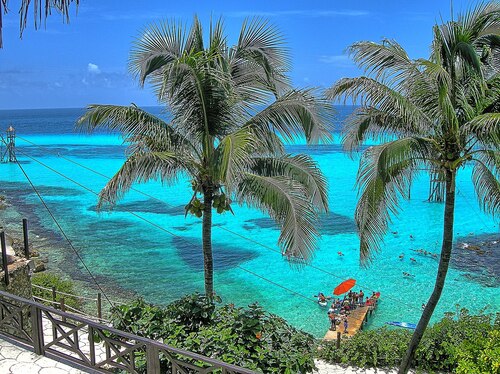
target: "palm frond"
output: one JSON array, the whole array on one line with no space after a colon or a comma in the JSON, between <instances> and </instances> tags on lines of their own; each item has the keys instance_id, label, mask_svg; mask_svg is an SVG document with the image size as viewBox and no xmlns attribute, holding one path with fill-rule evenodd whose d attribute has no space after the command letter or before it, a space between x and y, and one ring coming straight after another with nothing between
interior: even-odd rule
<instances>
[{"instance_id":1,"label":"palm frond","mask_svg":"<svg viewBox=\"0 0 500 374\"><path fill-rule=\"evenodd\" d=\"M255 149L255 138L251 132L246 129L241 129L224 137L220 142L215 150L212 164L215 169L214 177L226 186L227 192L229 195L240 177L244 170L248 169L248 166L251 162L251 157Z\"/></svg>"},{"instance_id":2,"label":"palm frond","mask_svg":"<svg viewBox=\"0 0 500 374\"><path fill-rule=\"evenodd\" d=\"M413 101L399 92L381 82L368 77L360 77L356 78L345 78L340 80L329 89L327 90L326 94L329 99L334 100L342 98L351 98L353 102L358 102L359 98L361 106L371 108L365 114L387 113L393 119L390 123L394 124L399 123L404 125L409 133L419 134L429 130L429 126L432 122L424 111ZM400 126L398 130L403 131L404 127ZM376 121L376 116L372 118Z\"/></svg>"},{"instance_id":3,"label":"palm frond","mask_svg":"<svg viewBox=\"0 0 500 374\"><path fill-rule=\"evenodd\" d=\"M270 214L272 218L276 220L280 226L281 232L278 242L284 255L302 261L310 261L316 246L316 239L318 235L315 226L317 215L313 206L308 198L306 192L301 184L283 176L272 177L262 176L246 172L236 193L240 201Z\"/></svg>"},{"instance_id":4,"label":"palm frond","mask_svg":"<svg viewBox=\"0 0 500 374\"><path fill-rule=\"evenodd\" d=\"M176 61L183 53L186 42L186 37L184 29L180 23L170 22L165 21L151 24L147 26L139 37L134 42L130 53L129 62L129 69L132 74L137 77L142 87L148 76L153 73L161 74L161 68Z\"/></svg>"},{"instance_id":5,"label":"palm frond","mask_svg":"<svg viewBox=\"0 0 500 374\"><path fill-rule=\"evenodd\" d=\"M90 133L98 129L105 129L111 131L117 131L121 133L126 141L133 142L146 137L155 138L170 150L177 149L188 148L198 154L198 151L189 139L165 121L141 109L134 104L127 106L105 105L89 105L85 114L80 117L77 122L77 128L81 131Z\"/></svg>"},{"instance_id":6,"label":"palm frond","mask_svg":"<svg viewBox=\"0 0 500 374\"><path fill-rule=\"evenodd\" d=\"M500 152L493 152L488 156L484 155L477 157L472 174L472 180L481 208L487 213L496 216L500 213Z\"/></svg>"},{"instance_id":7,"label":"palm frond","mask_svg":"<svg viewBox=\"0 0 500 374\"><path fill-rule=\"evenodd\" d=\"M19 8L20 26L19 32L21 39L26 28L31 5L32 5L35 30L39 28L44 20L51 14L53 9L63 16L63 22L69 23L70 5L75 3L77 9L81 0L33 0L22 0ZM2 36L3 26L3 15L9 13L8 0L0 0L0 50L3 46Z\"/></svg>"},{"instance_id":8,"label":"palm frond","mask_svg":"<svg viewBox=\"0 0 500 374\"><path fill-rule=\"evenodd\" d=\"M159 180L163 183L172 184L176 182L180 172L185 171L184 160L174 153L166 152L149 152L145 153L137 153L130 155L116 174L112 177L101 191L99 195L98 206L99 210L106 206L110 208L129 191L134 183L144 183L151 180Z\"/></svg>"},{"instance_id":9,"label":"palm frond","mask_svg":"<svg viewBox=\"0 0 500 374\"><path fill-rule=\"evenodd\" d=\"M433 145L428 140L420 138L404 138L369 148L361 158L357 181L361 194L355 213L355 220L358 227L360 239L360 257L362 264L367 264L372 259L373 253L379 251L389 224L391 215L398 214L399 197L408 198L412 177L416 170L417 165L426 163L432 153Z\"/></svg>"},{"instance_id":10,"label":"palm frond","mask_svg":"<svg viewBox=\"0 0 500 374\"><path fill-rule=\"evenodd\" d=\"M500 113L486 113L475 117L461 127L462 136L471 137L480 141L484 145L489 147L490 146L498 150L500 149Z\"/></svg>"},{"instance_id":11,"label":"palm frond","mask_svg":"<svg viewBox=\"0 0 500 374\"><path fill-rule=\"evenodd\" d=\"M293 142L304 135L308 143L315 143L327 141L331 139L331 133L329 129L333 113L333 109L330 104L325 100L321 99L314 95L313 90L308 89L304 90L294 90L286 93L250 119L246 125L264 137L276 132L287 142Z\"/></svg>"},{"instance_id":12,"label":"palm frond","mask_svg":"<svg viewBox=\"0 0 500 374\"><path fill-rule=\"evenodd\" d=\"M354 43L348 49L349 54L357 65L364 70L367 75L372 76L376 79L381 79L388 80L390 85L391 84L406 80L410 76L418 72L418 68L409 57L404 49L394 40L384 39L381 43L377 43L365 41Z\"/></svg>"},{"instance_id":13,"label":"palm frond","mask_svg":"<svg viewBox=\"0 0 500 374\"><path fill-rule=\"evenodd\" d=\"M284 39L281 33L267 21L261 18L255 17L244 21L239 37L238 42L233 51L234 56L233 63L233 70L238 68L241 61L249 62L252 64L246 66L258 70L258 74L265 79L260 79L260 83L277 95L289 87L289 80L285 74L290 68L290 58L288 49L284 45Z\"/></svg>"},{"instance_id":14,"label":"palm frond","mask_svg":"<svg viewBox=\"0 0 500 374\"><path fill-rule=\"evenodd\" d=\"M303 154L298 155L285 155L278 157L253 157L253 162L251 167L252 171L259 175L271 177L278 176L284 176L302 184L313 204L319 211L328 212L327 182L325 177L314 160L310 156Z\"/></svg>"}]
</instances>

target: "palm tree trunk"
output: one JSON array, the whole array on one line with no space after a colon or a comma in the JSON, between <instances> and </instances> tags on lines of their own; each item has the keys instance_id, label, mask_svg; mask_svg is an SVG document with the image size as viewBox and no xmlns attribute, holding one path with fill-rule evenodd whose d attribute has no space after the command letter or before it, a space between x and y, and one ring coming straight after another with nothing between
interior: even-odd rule
<instances>
[{"instance_id":1,"label":"palm tree trunk","mask_svg":"<svg viewBox=\"0 0 500 374\"><path fill-rule=\"evenodd\" d=\"M445 282L451 256L453 240L454 211L455 203L455 183L456 171L446 170L446 190L445 201L444 222L443 241L439 265L435 283L434 289L428 301L413 335L409 346L399 369L398 374L406 374L410 368L417 348L420 342L441 295Z\"/></svg>"},{"instance_id":2,"label":"palm tree trunk","mask_svg":"<svg viewBox=\"0 0 500 374\"><path fill-rule=\"evenodd\" d=\"M210 186L204 189L204 203L202 227L202 246L204 261L204 263L205 295L211 299L214 293L213 286L213 265L212 242L212 212L213 190Z\"/></svg>"}]
</instances>

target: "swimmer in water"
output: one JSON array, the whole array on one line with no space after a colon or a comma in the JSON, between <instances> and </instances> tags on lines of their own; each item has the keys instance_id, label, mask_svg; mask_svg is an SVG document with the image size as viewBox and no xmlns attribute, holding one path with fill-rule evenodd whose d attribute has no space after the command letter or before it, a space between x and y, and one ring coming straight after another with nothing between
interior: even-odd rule
<instances>
[{"instance_id":1,"label":"swimmer in water","mask_svg":"<svg viewBox=\"0 0 500 374\"><path fill-rule=\"evenodd\" d=\"M340 256L344 256L344 254L340 251L339 251L336 253Z\"/></svg>"},{"instance_id":2,"label":"swimmer in water","mask_svg":"<svg viewBox=\"0 0 500 374\"><path fill-rule=\"evenodd\" d=\"M417 262L415 258L411 257L413 258L410 258L410 260L412 263L416 263Z\"/></svg>"},{"instance_id":3,"label":"swimmer in water","mask_svg":"<svg viewBox=\"0 0 500 374\"><path fill-rule=\"evenodd\" d=\"M414 277L414 275L407 272L403 272L403 275L406 277Z\"/></svg>"},{"instance_id":4,"label":"swimmer in water","mask_svg":"<svg viewBox=\"0 0 500 374\"><path fill-rule=\"evenodd\" d=\"M402 253L399 255L399 259L402 260L404 259L404 253Z\"/></svg>"},{"instance_id":5,"label":"swimmer in water","mask_svg":"<svg viewBox=\"0 0 500 374\"><path fill-rule=\"evenodd\" d=\"M411 233L409 236L410 240L414 240L415 239L413 235Z\"/></svg>"}]
</instances>

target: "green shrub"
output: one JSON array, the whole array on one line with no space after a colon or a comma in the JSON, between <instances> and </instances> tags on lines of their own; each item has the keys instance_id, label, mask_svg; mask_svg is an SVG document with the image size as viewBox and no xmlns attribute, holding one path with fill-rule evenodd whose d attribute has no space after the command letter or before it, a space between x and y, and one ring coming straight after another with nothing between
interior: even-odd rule
<instances>
[{"instance_id":1,"label":"green shrub","mask_svg":"<svg viewBox=\"0 0 500 374\"><path fill-rule=\"evenodd\" d=\"M456 373L461 374L472 374L495 373L500 373L500 330L494 330L489 332L487 336L478 335L475 340L466 340L464 341L454 349L454 357L457 363Z\"/></svg>"},{"instance_id":2,"label":"green shrub","mask_svg":"<svg viewBox=\"0 0 500 374\"><path fill-rule=\"evenodd\" d=\"M500 318L485 314L471 315L464 308L456 320L454 314L448 314L440 321L427 329L416 352L414 366L419 369L432 372L436 371L445 372L476 373L468 368L475 366L483 368L478 373L499 373L500 361L500 344L492 339L500 334ZM319 357L329 362L347 364L362 367L395 367L399 365L405 353L411 338L411 331L382 328L378 329L360 332L350 339L342 341L341 347L337 349L334 342L324 342L320 344ZM487 355L483 354L487 350Z\"/></svg>"},{"instance_id":3,"label":"green shrub","mask_svg":"<svg viewBox=\"0 0 500 374\"><path fill-rule=\"evenodd\" d=\"M336 342L325 342L321 343L319 351L319 357L329 362L355 365L361 367L394 367L399 365L411 338L411 333L406 330L402 330L388 329L384 327L380 329L363 331L358 333L351 338L342 341L339 349L336 348Z\"/></svg>"},{"instance_id":4,"label":"green shrub","mask_svg":"<svg viewBox=\"0 0 500 374\"><path fill-rule=\"evenodd\" d=\"M72 281L62 279L59 275L49 272L33 273L32 280L32 284L48 288L55 287L56 291L71 294L75 294L74 285ZM56 297L56 301L59 302L64 298L65 305L79 309L81 305L80 301L75 297L57 294ZM32 287L33 296L45 299L46 300L52 300L52 291L40 289L36 287ZM41 301L43 304L54 307L54 304L49 302Z\"/></svg>"},{"instance_id":5,"label":"green shrub","mask_svg":"<svg viewBox=\"0 0 500 374\"><path fill-rule=\"evenodd\" d=\"M275 315L267 313L258 304L253 304L246 308L238 308L233 305L217 306L201 295L196 294L185 297L163 308L146 303L142 300L137 300L129 304L115 308L113 322L116 328L157 340L162 339L166 344L254 370L269 373L287 373L310 372L314 367L313 355L315 344L314 338L310 335L294 328L283 319ZM143 355L135 362L141 371L145 371L145 363ZM162 372L170 373L169 361L162 359Z\"/></svg>"}]
</instances>

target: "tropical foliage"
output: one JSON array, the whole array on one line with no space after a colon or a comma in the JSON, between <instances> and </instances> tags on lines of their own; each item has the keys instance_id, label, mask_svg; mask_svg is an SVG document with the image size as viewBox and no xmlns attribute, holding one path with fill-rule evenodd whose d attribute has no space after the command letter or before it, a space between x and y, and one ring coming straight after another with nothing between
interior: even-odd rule
<instances>
[{"instance_id":1,"label":"tropical foliage","mask_svg":"<svg viewBox=\"0 0 500 374\"><path fill-rule=\"evenodd\" d=\"M495 315L487 314L471 315L464 309L458 315L448 314L440 321L427 329L415 356L415 367L420 370L431 372L482 373L497 373L500 369L500 347L498 339L500 332L500 314ZM375 330L361 331L351 339L342 341L341 348L337 348L335 342L322 342L318 354L319 358L331 363L354 365L360 367L392 368L399 365L402 361L411 338L411 334L408 330L380 328Z\"/></svg>"},{"instance_id":2,"label":"tropical foliage","mask_svg":"<svg viewBox=\"0 0 500 374\"><path fill-rule=\"evenodd\" d=\"M20 36L22 36L27 24L28 15L30 7L32 8L35 25L35 29L38 29L44 19L46 19L52 12L54 10L62 14L67 23L69 20L69 14L70 4L75 3L77 7L80 1L81 0L48 0L44 1L38 0L22 0L19 10L20 24ZM2 38L3 22L3 16L9 12L8 6L9 2L8 0L0 0L0 50L3 46Z\"/></svg>"},{"instance_id":3,"label":"tropical foliage","mask_svg":"<svg viewBox=\"0 0 500 374\"><path fill-rule=\"evenodd\" d=\"M365 42L356 43L349 48L350 54L358 65L365 70L366 76L341 79L328 92L330 99L349 98L362 104L349 119L345 128L344 145L348 151L356 150L367 138L375 139L382 144L366 149L361 159L357 180L361 193L354 217L359 228L361 261L366 265L380 248L392 214L398 213L398 202L401 197L408 198L412 180L424 170L438 176L445 187L445 205L442 249L435 287L416 330L400 372L407 372L412 357L440 297L446 276L452 250L456 178L458 171L467 165L473 166L472 180L480 205L486 212L496 216L500 211L500 88L499 64L500 48L500 5L496 2L479 5L457 19L435 27L430 59L411 59L400 45L392 40L385 40L381 43Z\"/></svg>"},{"instance_id":4,"label":"tropical foliage","mask_svg":"<svg viewBox=\"0 0 500 374\"><path fill-rule=\"evenodd\" d=\"M33 285L39 286L50 289L54 287L57 292L55 300L59 304L63 298L64 300L64 304L73 308L80 308L81 304L80 300L74 296L63 295L58 292L62 292L71 295L76 294L73 282L70 280L64 279L59 275L45 271L46 272L34 273L31 279ZM53 296L51 290L41 289L33 286L32 293L33 291L33 296L47 300L52 300ZM40 301L44 304L54 308L54 304L50 302Z\"/></svg>"},{"instance_id":5,"label":"tropical foliage","mask_svg":"<svg viewBox=\"0 0 500 374\"><path fill-rule=\"evenodd\" d=\"M255 303L245 308L238 308L233 305L215 306L212 300L203 295L196 294L186 296L163 308L146 303L140 299L114 309L114 326L118 329L158 340L175 347L219 359L225 362L245 367L258 372L271 373L299 373L311 372L314 367L313 356L315 341L312 336L294 328L281 318L266 312ZM145 372L145 356L139 356L136 361L139 372ZM171 372L166 358L161 358L162 372Z\"/></svg>"},{"instance_id":6,"label":"tropical foliage","mask_svg":"<svg viewBox=\"0 0 500 374\"><path fill-rule=\"evenodd\" d=\"M233 200L268 212L281 226L280 245L285 256L307 261L314 251L317 234L315 223L319 212L328 209L327 191L325 179L312 158L305 154L287 155L284 144L304 136L308 143L315 143L329 139L328 124L331 118L331 105L325 100L318 99L313 89L293 89L286 74L289 67L289 57L281 35L264 20L254 19L244 23L236 45L228 45L221 20L211 23L207 43L204 39L201 23L196 18L188 31L180 24L170 22L151 24L134 44L130 59L130 69L141 84L150 83L160 103L164 104L172 119L168 122L135 106L91 105L79 122L82 129L90 131L103 127L121 132L126 143L130 145L126 162L100 193L99 206L115 203L136 182L159 180L167 185L187 176L191 181L193 193L185 211L203 219L202 231L206 295L213 295L213 267L211 233L213 208L219 213L231 210Z\"/></svg>"}]
</instances>

